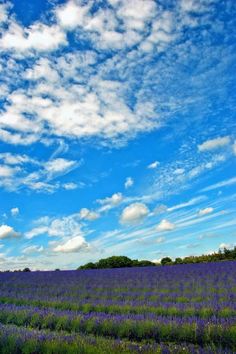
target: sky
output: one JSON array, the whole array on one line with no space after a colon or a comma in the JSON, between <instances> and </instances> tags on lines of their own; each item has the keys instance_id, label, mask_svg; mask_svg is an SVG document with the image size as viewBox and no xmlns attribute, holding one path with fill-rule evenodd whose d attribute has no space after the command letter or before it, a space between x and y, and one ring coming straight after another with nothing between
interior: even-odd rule
<instances>
[{"instance_id":1,"label":"sky","mask_svg":"<svg viewBox=\"0 0 236 354\"><path fill-rule=\"evenodd\" d=\"M236 245L236 117L236 2L232 0L77 0L10 0L0 2L0 269L75 269L81 264L114 255L124 255L132 258L157 261L166 256L173 258L208 253Z\"/></svg>"}]
</instances>

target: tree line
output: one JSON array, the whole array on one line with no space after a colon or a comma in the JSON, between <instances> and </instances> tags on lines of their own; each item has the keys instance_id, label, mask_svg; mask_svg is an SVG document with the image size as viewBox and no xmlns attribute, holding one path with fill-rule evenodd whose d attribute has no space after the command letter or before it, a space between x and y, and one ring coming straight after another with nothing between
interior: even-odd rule
<instances>
[{"instance_id":1,"label":"tree line","mask_svg":"<svg viewBox=\"0 0 236 354\"><path fill-rule=\"evenodd\" d=\"M169 257L165 257L161 259L160 263L156 263L146 260L133 260L128 257L124 256L114 256L102 259L95 263L91 262L81 266L77 269L100 269L111 268L134 267L157 266L164 265L162 266L169 265L185 264L196 263L204 263L220 261L231 260L236 260L236 245L233 249L229 249L225 248L222 251L221 249L217 252L211 254L196 256L188 256L182 258L178 257L173 260Z\"/></svg>"}]
</instances>

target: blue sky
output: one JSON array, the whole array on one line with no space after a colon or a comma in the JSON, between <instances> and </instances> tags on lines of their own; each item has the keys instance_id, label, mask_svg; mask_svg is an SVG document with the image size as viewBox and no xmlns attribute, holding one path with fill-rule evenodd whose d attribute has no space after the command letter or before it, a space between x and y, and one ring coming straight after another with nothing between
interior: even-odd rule
<instances>
[{"instance_id":1,"label":"blue sky","mask_svg":"<svg viewBox=\"0 0 236 354\"><path fill-rule=\"evenodd\" d=\"M173 257L206 253L235 245L236 229L235 209L236 191L235 161L236 151L235 117L236 99L236 4L234 0L133 0L69 1L45 0L21 1L0 1L0 269L16 269L28 266L33 269L72 269L84 263L113 255L126 255L132 258L158 260L167 255Z\"/></svg>"}]
</instances>

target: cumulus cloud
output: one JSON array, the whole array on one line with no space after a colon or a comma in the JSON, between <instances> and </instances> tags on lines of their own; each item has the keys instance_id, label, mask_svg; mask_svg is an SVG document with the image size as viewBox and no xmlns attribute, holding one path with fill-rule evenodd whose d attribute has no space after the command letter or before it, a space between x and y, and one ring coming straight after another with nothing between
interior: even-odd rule
<instances>
[{"instance_id":1,"label":"cumulus cloud","mask_svg":"<svg viewBox=\"0 0 236 354\"><path fill-rule=\"evenodd\" d=\"M161 162L155 161L154 162L148 165L147 168L150 169L155 169L161 164L159 163Z\"/></svg>"},{"instance_id":2,"label":"cumulus cloud","mask_svg":"<svg viewBox=\"0 0 236 354\"><path fill-rule=\"evenodd\" d=\"M88 6L80 6L79 4L72 0L70 0L64 5L56 9L55 13L59 23L62 27L68 30L71 30L77 27L77 26L81 26L85 24L85 15L87 14L88 10Z\"/></svg>"},{"instance_id":3,"label":"cumulus cloud","mask_svg":"<svg viewBox=\"0 0 236 354\"><path fill-rule=\"evenodd\" d=\"M133 187L134 181L131 177L127 177L125 183L125 188L127 189L131 187L132 185Z\"/></svg>"},{"instance_id":4,"label":"cumulus cloud","mask_svg":"<svg viewBox=\"0 0 236 354\"><path fill-rule=\"evenodd\" d=\"M13 216L17 216L18 215L20 211L18 207L15 207L11 209L11 215Z\"/></svg>"},{"instance_id":5,"label":"cumulus cloud","mask_svg":"<svg viewBox=\"0 0 236 354\"><path fill-rule=\"evenodd\" d=\"M198 146L198 150L201 152L214 150L225 146L229 144L230 142L230 137L228 136L224 136L226 137L221 137L205 141L205 142L199 145Z\"/></svg>"},{"instance_id":6,"label":"cumulus cloud","mask_svg":"<svg viewBox=\"0 0 236 354\"><path fill-rule=\"evenodd\" d=\"M211 207L206 207L208 208L201 209L198 214L199 216L203 216L211 213L215 210Z\"/></svg>"},{"instance_id":7,"label":"cumulus cloud","mask_svg":"<svg viewBox=\"0 0 236 354\"><path fill-rule=\"evenodd\" d=\"M15 231L12 226L4 225L4 224L0 226L0 239L12 238L16 238L20 236L20 233Z\"/></svg>"},{"instance_id":8,"label":"cumulus cloud","mask_svg":"<svg viewBox=\"0 0 236 354\"><path fill-rule=\"evenodd\" d=\"M169 221L165 219L163 219L158 225L156 229L161 232L164 231L171 231L175 229L175 225Z\"/></svg>"},{"instance_id":9,"label":"cumulus cloud","mask_svg":"<svg viewBox=\"0 0 236 354\"><path fill-rule=\"evenodd\" d=\"M140 222L149 214L149 210L147 206L145 204L141 203L133 203L125 208L122 212L120 219L120 222L123 224L135 224Z\"/></svg>"},{"instance_id":10,"label":"cumulus cloud","mask_svg":"<svg viewBox=\"0 0 236 354\"><path fill-rule=\"evenodd\" d=\"M80 250L88 248L88 244L82 236L76 236L57 246L53 249L55 251L53 252L71 253L80 251Z\"/></svg>"},{"instance_id":11,"label":"cumulus cloud","mask_svg":"<svg viewBox=\"0 0 236 354\"><path fill-rule=\"evenodd\" d=\"M83 219L91 221L98 219L100 216L100 214L94 211L90 210L86 208L82 208L79 213L81 219Z\"/></svg>"}]
</instances>

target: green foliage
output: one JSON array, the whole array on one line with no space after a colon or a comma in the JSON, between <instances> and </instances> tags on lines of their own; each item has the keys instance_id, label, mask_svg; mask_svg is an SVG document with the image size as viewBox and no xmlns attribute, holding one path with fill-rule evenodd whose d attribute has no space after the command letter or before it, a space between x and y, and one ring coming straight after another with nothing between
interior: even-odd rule
<instances>
[{"instance_id":1,"label":"green foliage","mask_svg":"<svg viewBox=\"0 0 236 354\"><path fill-rule=\"evenodd\" d=\"M114 256L102 259L95 263L91 262L81 266L77 269L98 269L111 268L134 267L157 266L157 264L147 260L133 260L125 256ZM220 261L229 260L236 260L236 245L232 250L224 248L224 250L219 250L218 253L214 253L209 255L193 256L188 256L183 258L177 257L174 262L170 257L164 257L161 261L161 265L183 264L194 263L203 263Z\"/></svg>"},{"instance_id":2,"label":"green foliage","mask_svg":"<svg viewBox=\"0 0 236 354\"><path fill-rule=\"evenodd\" d=\"M103 259L102 259L98 261L97 266L98 269L103 268L115 268L128 267L132 267L132 260L129 258L125 256L114 256Z\"/></svg>"},{"instance_id":3,"label":"green foliage","mask_svg":"<svg viewBox=\"0 0 236 354\"><path fill-rule=\"evenodd\" d=\"M161 260L161 264L164 265L171 264L172 262L171 258L167 257L165 257Z\"/></svg>"},{"instance_id":4,"label":"green foliage","mask_svg":"<svg viewBox=\"0 0 236 354\"><path fill-rule=\"evenodd\" d=\"M136 267L155 266L155 263L152 262L147 260L140 260L142 261L137 260L133 260L125 256L112 256L107 258L99 260L97 263L94 263L90 262L84 265L79 267L79 269L98 269L113 268L134 267Z\"/></svg>"},{"instance_id":5,"label":"green foliage","mask_svg":"<svg viewBox=\"0 0 236 354\"><path fill-rule=\"evenodd\" d=\"M25 268L24 267L23 272L30 272L31 270L27 267L28 268Z\"/></svg>"},{"instance_id":6,"label":"green foliage","mask_svg":"<svg viewBox=\"0 0 236 354\"><path fill-rule=\"evenodd\" d=\"M174 262L174 264L179 264L198 263L204 263L220 261L233 260L235 260L236 258L236 245L232 250L224 248L224 250L219 250L217 254L215 251L215 253L207 255L195 256L190 256L182 258L176 258Z\"/></svg>"}]
</instances>

